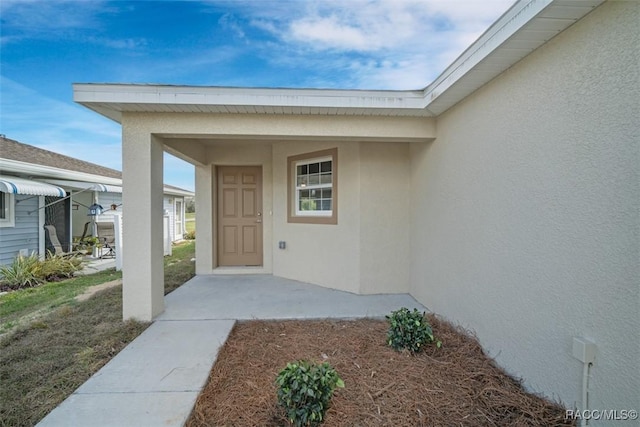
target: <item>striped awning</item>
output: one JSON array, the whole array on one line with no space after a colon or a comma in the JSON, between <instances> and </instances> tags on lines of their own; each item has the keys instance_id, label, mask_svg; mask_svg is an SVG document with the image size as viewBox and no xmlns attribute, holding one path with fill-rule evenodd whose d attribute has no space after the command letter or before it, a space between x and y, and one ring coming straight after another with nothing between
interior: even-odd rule
<instances>
[{"instance_id":1,"label":"striped awning","mask_svg":"<svg viewBox=\"0 0 640 427\"><path fill-rule=\"evenodd\" d=\"M66 193L64 189L58 186L17 177L0 175L0 191L7 193L14 194L44 196L65 197Z\"/></svg>"},{"instance_id":2,"label":"striped awning","mask_svg":"<svg viewBox=\"0 0 640 427\"><path fill-rule=\"evenodd\" d=\"M89 182L81 181L57 180L47 179L46 181L53 184L62 186L68 188L80 190L91 190L99 192L122 193L122 187L120 186Z\"/></svg>"}]
</instances>

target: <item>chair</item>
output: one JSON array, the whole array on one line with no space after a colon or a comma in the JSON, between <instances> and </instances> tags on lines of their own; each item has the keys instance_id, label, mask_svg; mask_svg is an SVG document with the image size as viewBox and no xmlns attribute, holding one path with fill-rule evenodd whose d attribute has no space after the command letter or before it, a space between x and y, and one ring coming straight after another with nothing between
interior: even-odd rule
<instances>
[{"instance_id":1,"label":"chair","mask_svg":"<svg viewBox=\"0 0 640 427\"><path fill-rule=\"evenodd\" d=\"M114 226L113 222L96 222L96 235L103 244L103 248L108 249L107 253L100 256L100 258L109 257L115 257L115 233Z\"/></svg>"},{"instance_id":2,"label":"chair","mask_svg":"<svg viewBox=\"0 0 640 427\"><path fill-rule=\"evenodd\" d=\"M83 232L79 240L81 241L85 239L85 237L87 237L88 230L91 223L92 222L85 222Z\"/></svg>"},{"instance_id":3,"label":"chair","mask_svg":"<svg viewBox=\"0 0 640 427\"><path fill-rule=\"evenodd\" d=\"M66 252L64 251L60 242L57 236L57 232L55 226L51 225L43 225L44 228L47 234L49 241L54 249L54 254L58 256L75 256L80 252Z\"/></svg>"}]
</instances>

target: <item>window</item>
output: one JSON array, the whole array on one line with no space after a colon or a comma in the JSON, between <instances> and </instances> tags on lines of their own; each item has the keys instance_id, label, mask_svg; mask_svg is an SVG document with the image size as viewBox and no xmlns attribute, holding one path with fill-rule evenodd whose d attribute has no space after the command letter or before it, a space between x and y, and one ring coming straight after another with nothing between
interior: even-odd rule
<instances>
[{"instance_id":1,"label":"window","mask_svg":"<svg viewBox=\"0 0 640 427\"><path fill-rule=\"evenodd\" d=\"M14 227L15 223L14 214L14 195L9 193L0 192L0 227Z\"/></svg>"},{"instance_id":2,"label":"window","mask_svg":"<svg viewBox=\"0 0 640 427\"><path fill-rule=\"evenodd\" d=\"M337 224L337 149L332 149L288 157L289 207L288 222L302 223Z\"/></svg>"}]
</instances>

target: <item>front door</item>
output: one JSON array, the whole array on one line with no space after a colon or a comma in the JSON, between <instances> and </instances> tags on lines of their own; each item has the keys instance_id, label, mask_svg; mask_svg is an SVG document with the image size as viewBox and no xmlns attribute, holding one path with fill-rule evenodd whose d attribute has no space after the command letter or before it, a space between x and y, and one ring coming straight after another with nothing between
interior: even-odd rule
<instances>
[{"instance_id":1,"label":"front door","mask_svg":"<svg viewBox=\"0 0 640 427\"><path fill-rule=\"evenodd\" d=\"M174 220L175 231L175 235L174 239L181 239L184 233L183 222L183 200L175 198L175 204L174 208L175 210L174 214L175 222Z\"/></svg>"},{"instance_id":2,"label":"front door","mask_svg":"<svg viewBox=\"0 0 640 427\"><path fill-rule=\"evenodd\" d=\"M261 266L263 262L262 241L262 168L258 166L224 166L217 168L217 199L218 203L217 216L218 266Z\"/></svg>"}]
</instances>

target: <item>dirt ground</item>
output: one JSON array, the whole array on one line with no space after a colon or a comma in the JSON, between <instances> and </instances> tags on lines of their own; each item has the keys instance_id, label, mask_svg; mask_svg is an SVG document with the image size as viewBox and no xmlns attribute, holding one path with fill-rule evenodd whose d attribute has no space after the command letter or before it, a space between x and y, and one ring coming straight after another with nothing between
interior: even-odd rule
<instances>
[{"instance_id":1,"label":"dirt ground","mask_svg":"<svg viewBox=\"0 0 640 427\"><path fill-rule=\"evenodd\" d=\"M571 425L562 406L525 392L519 382L508 376L489 359L473 336L430 316L435 337L443 342L442 348L429 347L416 356L391 349L385 342L387 327L386 321L369 319L350 321L250 321L238 323L218 356L207 385L201 394L186 425L190 427L209 426L279 426L287 424L277 404L275 378L288 362L303 359L320 362L328 360L345 382L345 389L336 389L324 425L329 426L538 426Z\"/></svg>"}]
</instances>

